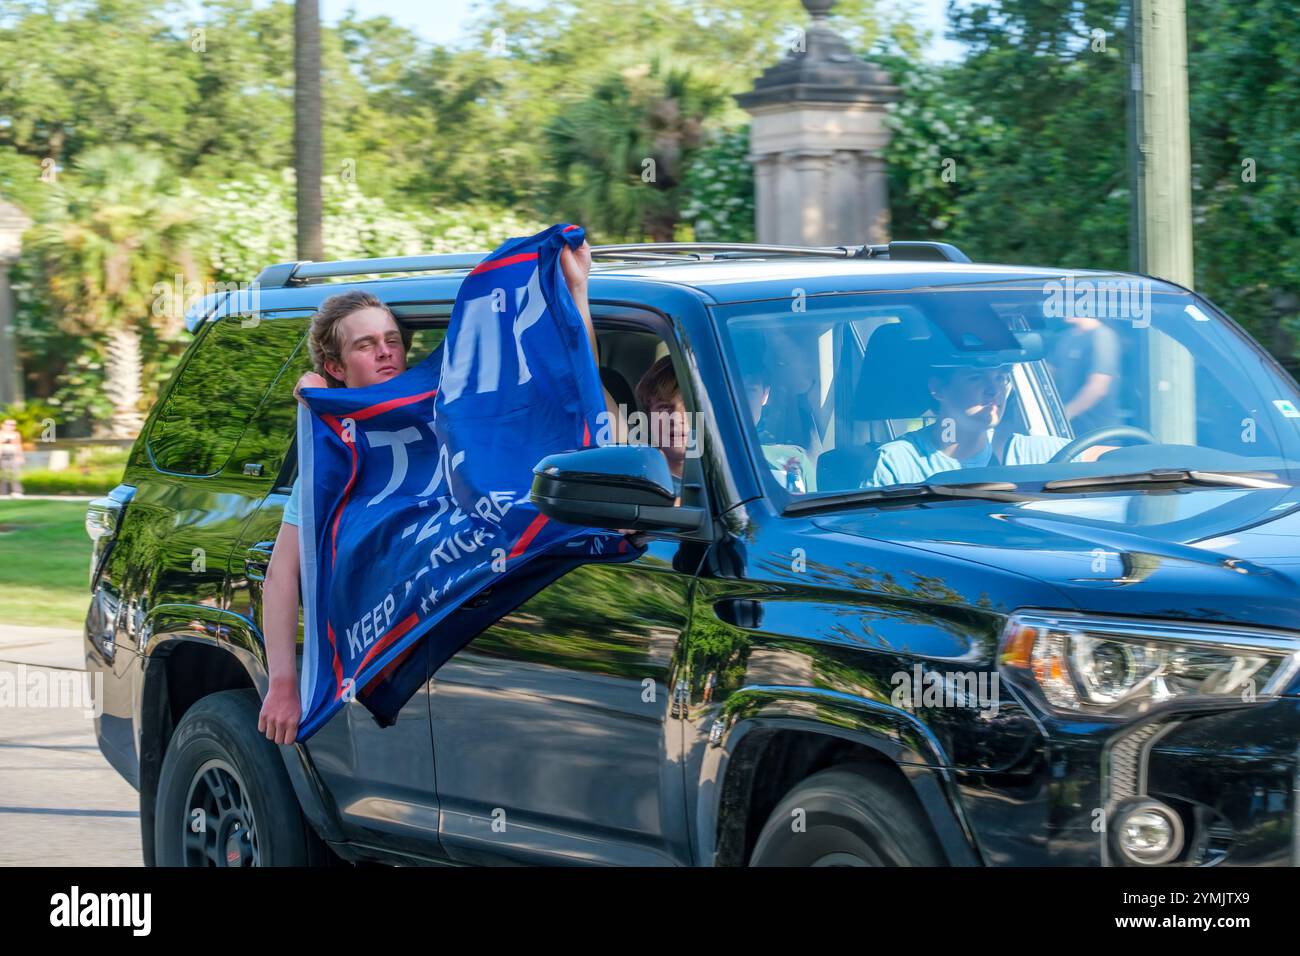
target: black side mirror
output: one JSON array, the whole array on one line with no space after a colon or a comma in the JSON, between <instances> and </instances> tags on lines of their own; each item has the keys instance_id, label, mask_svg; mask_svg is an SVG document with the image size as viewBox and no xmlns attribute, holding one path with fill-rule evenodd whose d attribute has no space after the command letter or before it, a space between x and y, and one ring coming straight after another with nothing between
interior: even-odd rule
<instances>
[{"instance_id":1,"label":"black side mirror","mask_svg":"<svg viewBox=\"0 0 1300 956\"><path fill-rule=\"evenodd\" d=\"M530 500L540 512L555 520L570 524L609 529L651 530L656 529L697 530L704 524L704 509L675 506L673 479L664 456L657 448L639 445L608 445L549 455L535 466Z\"/></svg>"}]
</instances>

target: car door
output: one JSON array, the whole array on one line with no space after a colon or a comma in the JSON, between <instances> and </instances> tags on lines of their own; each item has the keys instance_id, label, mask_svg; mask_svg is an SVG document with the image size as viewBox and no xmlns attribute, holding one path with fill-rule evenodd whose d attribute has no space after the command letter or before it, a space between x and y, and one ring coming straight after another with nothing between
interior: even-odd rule
<instances>
[{"instance_id":1,"label":"car door","mask_svg":"<svg viewBox=\"0 0 1300 956\"><path fill-rule=\"evenodd\" d=\"M438 806L429 715L427 672L426 681L400 710L395 724L382 728L360 702L352 699L304 744L318 775L334 800L348 840L391 852L423 857L438 857ZM231 563L229 608L260 625L263 579L297 467L294 433L298 407L291 390L302 373L312 368L305 340L276 382L247 433L258 443L255 452L240 445L245 457L253 458L277 478L271 491L245 526ZM301 670L304 633L300 607L296 656ZM423 653L427 648L420 644L414 653Z\"/></svg>"},{"instance_id":2,"label":"car door","mask_svg":"<svg viewBox=\"0 0 1300 956\"><path fill-rule=\"evenodd\" d=\"M444 847L452 858L471 863L579 863L629 865L670 865L691 863L683 793L681 709L672 707L672 690L680 674L694 575L705 549L699 535L651 534L643 554L626 563L592 563L572 570L482 632L434 673L430 698ZM601 369L608 388L613 379L635 380L627 372L653 359L660 336L645 328L609 329L597 311L603 354L631 356L618 376ZM703 496L698 459L688 458L683 496Z\"/></svg>"}]
</instances>

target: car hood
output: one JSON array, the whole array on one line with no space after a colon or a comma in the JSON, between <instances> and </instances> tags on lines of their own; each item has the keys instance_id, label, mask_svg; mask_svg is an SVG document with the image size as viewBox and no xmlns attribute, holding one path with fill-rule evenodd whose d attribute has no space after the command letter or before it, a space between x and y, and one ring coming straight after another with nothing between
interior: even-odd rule
<instances>
[{"instance_id":1,"label":"car hood","mask_svg":"<svg viewBox=\"0 0 1300 956\"><path fill-rule=\"evenodd\" d=\"M1060 606L1060 596L1080 611L1211 620L1300 629L1300 489L1288 486L1280 489L1204 489L1118 494L1061 495L1028 502L960 501L890 508L870 507L816 517L813 522L824 530L906 545L1041 581L1048 585L1040 607Z\"/></svg>"}]
</instances>

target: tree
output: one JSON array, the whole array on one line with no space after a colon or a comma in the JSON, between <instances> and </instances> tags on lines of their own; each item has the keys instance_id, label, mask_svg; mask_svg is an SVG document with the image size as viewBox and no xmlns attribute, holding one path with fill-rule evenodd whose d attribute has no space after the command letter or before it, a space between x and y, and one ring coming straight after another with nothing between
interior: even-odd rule
<instances>
[{"instance_id":1,"label":"tree","mask_svg":"<svg viewBox=\"0 0 1300 956\"><path fill-rule=\"evenodd\" d=\"M896 236L953 240L976 259L1129 270L1131 196L1127 162L1126 85L1127 7L1119 0L1075 0L1060 4L1031 0L981 0L949 7L953 32L968 48L962 62L949 66L891 64L904 89L889 157ZM1188 22L1196 288L1236 318L1294 372L1300 369L1300 236L1294 202L1300 175L1291 159L1300 145L1300 25L1287 0L1260 0L1244 5L1225 0L1205 0L1189 12ZM944 160L953 160L953 178L939 176Z\"/></svg>"},{"instance_id":2,"label":"tree","mask_svg":"<svg viewBox=\"0 0 1300 956\"><path fill-rule=\"evenodd\" d=\"M197 282L197 269L188 245L193 226L192 197L183 195L172 173L158 156L128 147L97 147L84 153L77 165L77 175L52 186L33 231L35 252L40 264L42 289L52 304L56 322L68 333L93 337L104 349L104 389L113 409L103 430L107 437L130 438L139 433L145 340L158 341L163 349L176 350L182 325L179 309L157 309L156 285Z\"/></svg>"},{"instance_id":3,"label":"tree","mask_svg":"<svg viewBox=\"0 0 1300 956\"><path fill-rule=\"evenodd\" d=\"M671 241L686 197L682 179L692 153L700 144L706 119L719 111L723 99L712 79L658 56L649 62L624 69L599 82L589 96L560 113L546 131L548 166L554 178L550 198L553 209L609 237Z\"/></svg>"},{"instance_id":4,"label":"tree","mask_svg":"<svg viewBox=\"0 0 1300 956\"><path fill-rule=\"evenodd\" d=\"M0 116L9 121L0 127L0 145L12 145L25 154L66 166L84 149L126 141L151 144L165 154L184 149L195 104L193 73L196 57L173 31L180 18L175 6L153 0L0 0Z\"/></svg>"},{"instance_id":5,"label":"tree","mask_svg":"<svg viewBox=\"0 0 1300 956\"><path fill-rule=\"evenodd\" d=\"M1294 160L1300 147L1300 26L1294 3L1277 0L1256 0L1249 4L1207 0L1189 12L1188 32L1193 164L1194 239L1197 286L1254 333L1293 374L1300 374L1300 221L1294 198L1300 190L1300 173Z\"/></svg>"},{"instance_id":6,"label":"tree","mask_svg":"<svg viewBox=\"0 0 1300 956\"><path fill-rule=\"evenodd\" d=\"M520 0L491 0L477 26L478 49L457 54L442 75L458 76L457 128L467 127L501 159L473 177L474 188L491 178L512 191L481 196L492 202L527 201L545 217L583 218L584 225L610 230L608 238L669 238L686 200L683 190L661 178L654 189L641 182L643 160L680 152L679 184L701 135L712 127L732 127L747 118L730 96L749 88L756 76L791 50L811 19L799 0L664 0L648 4L638 0L575 0L545 7ZM867 49L884 30L875 0L840 0L833 12L833 25L860 49ZM463 70L469 70L483 84L477 97L462 95L473 88ZM596 183L582 182L578 177L594 174ZM627 116L607 115L627 108ZM580 155L588 145L594 156Z\"/></svg>"}]
</instances>

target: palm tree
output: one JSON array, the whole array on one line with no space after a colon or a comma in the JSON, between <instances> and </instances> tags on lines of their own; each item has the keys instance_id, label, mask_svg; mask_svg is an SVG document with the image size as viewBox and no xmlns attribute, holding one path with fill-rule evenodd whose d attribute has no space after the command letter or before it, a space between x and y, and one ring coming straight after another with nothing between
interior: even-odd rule
<instances>
[{"instance_id":1,"label":"palm tree","mask_svg":"<svg viewBox=\"0 0 1300 956\"><path fill-rule=\"evenodd\" d=\"M297 254L299 259L323 260L322 225L322 131L320 25L318 0L295 0L294 39L295 92L294 101L294 140L297 207Z\"/></svg>"},{"instance_id":2,"label":"palm tree","mask_svg":"<svg viewBox=\"0 0 1300 956\"><path fill-rule=\"evenodd\" d=\"M104 389L113 409L109 422L96 424L96 432L104 437L133 438L141 427L142 338L150 323L161 341L176 339L182 326L179 303L168 309L155 309L157 283L172 287L180 275L182 287L198 279L189 244L193 218L189 204L181 199L170 171L159 157L133 147L105 146L86 151L77 162L76 174L53 185L46 204L39 212L33 243L41 263L44 287L60 324L70 334L101 338L105 352Z\"/></svg>"},{"instance_id":3,"label":"palm tree","mask_svg":"<svg viewBox=\"0 0 1300 956\"><path fill-rule=\"evenodd\" d=\"M681 66L658 54L647 62L612 74L596 84L589 95L561 112L545 131L550 168L557 172L550 199L559 213L613 239L671 241L686 198L682 183L691 152L701 144L705 121L721 109L727 96L714 77L703 75L699 67Z\"/></svg>"}]
</instances>

